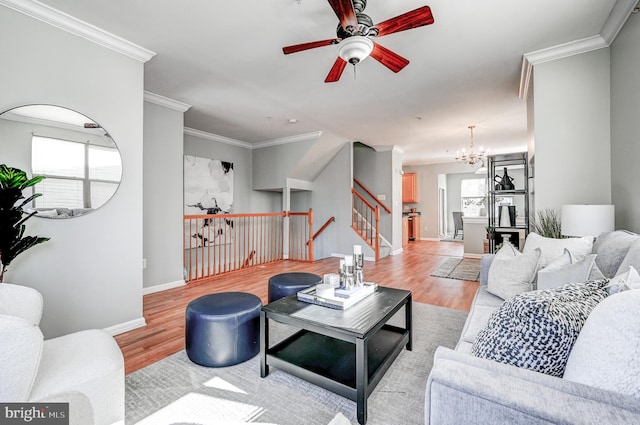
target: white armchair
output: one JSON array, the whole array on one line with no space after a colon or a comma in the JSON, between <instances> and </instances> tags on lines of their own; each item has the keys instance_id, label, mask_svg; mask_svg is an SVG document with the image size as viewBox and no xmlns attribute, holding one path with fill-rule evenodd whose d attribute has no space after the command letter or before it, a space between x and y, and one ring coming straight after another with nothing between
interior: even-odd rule
<instances>
[{"instance_id":1,"label":"white armchair","mask_svg":"<svg viewBox=\"0 0 640 425\"><path fill-rule=\"evenodd\" d=\"M23 286L4 283L0 285L0 402L68 402L70 407L70 424L87 425L107 425L124 422L124 362L121 350L111 335L102 330L85 330L45 341L39 327L43 306L42 295L35 289Z\"/></svg>"}]
</instances>

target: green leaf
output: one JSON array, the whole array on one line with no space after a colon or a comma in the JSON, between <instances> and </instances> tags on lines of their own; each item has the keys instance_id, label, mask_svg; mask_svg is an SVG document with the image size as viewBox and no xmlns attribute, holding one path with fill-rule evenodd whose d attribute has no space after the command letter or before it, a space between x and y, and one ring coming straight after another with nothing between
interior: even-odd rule
<instances>
[{"instance_id":1,"label":"green leaf","mask_svg":"<svg viewBox=\"0 0 640 425\"><path fill-rule=\"evenodd\" d=\"M25 214L23 207L41 195L37 192L25 198L22 191L40 182L46 177L42 176L35 176L29 179L25 171L10 167L5 164L0 164L0 260L4 270L17 256L32 247L50 240L46 237L32 236L25 236L26 229L25 222L36 213Z\"/></svg>"}]
</instances>

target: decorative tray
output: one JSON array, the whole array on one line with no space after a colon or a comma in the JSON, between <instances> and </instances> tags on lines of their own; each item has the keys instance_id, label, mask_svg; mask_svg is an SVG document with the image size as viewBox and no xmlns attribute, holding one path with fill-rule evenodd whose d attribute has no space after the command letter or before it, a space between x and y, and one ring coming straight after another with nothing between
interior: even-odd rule
<instances>
[{"instance_id":1,"label":"decorative tray","mask_svg":"<svg viewBox=\"0 0 640 425\"><path fill-rule=\"evenodd\" d=\"M305 302L319 305L330 308L344 310L354 305L367 297L376 291L378 286L377 283L369 282L365 282L361 287L355 287L349 290L342 288L336 288L335 291L334 296L326 297L320 297L316 295L316 286L310 287L297 293L298 300Z\"/></svg>"}]
</instances>

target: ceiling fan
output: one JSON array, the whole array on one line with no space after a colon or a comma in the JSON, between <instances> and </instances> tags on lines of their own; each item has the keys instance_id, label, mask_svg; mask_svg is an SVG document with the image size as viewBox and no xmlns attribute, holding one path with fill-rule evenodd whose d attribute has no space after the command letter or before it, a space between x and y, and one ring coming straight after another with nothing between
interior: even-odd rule
<instances>
[{"instance_id":1,"label":"ceiling fan","mask_svg":"<svg viewBox=\"0 0 640 425\"><path fill-rule=\"evenodd\" d=\"M336 32L336 38L288 46L283 48L284 55L329 45L338 45L338 57L325 80L326 83L339 81L347 63L355 65L370 55L372 57L392 71L397 73L410 63L407 59L376 43L370 38L383 36L431 24L434 20L431 10L427 5L374 25L372 19L363 12L366 6L366 0L327 0L339 19L339 23Z\"/></svg>"}]
</instances>

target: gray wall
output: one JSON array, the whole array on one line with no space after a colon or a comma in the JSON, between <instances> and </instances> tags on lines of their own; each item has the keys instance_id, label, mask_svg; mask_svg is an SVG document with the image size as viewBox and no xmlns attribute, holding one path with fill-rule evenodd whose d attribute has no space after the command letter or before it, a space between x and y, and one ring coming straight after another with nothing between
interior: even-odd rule
<instances>
[{"instance_id":1,"label":"gray wall","mask_svg":"<svg viewBox=\"0 0 640 425\"><path fill-rule=\"evenodd\" d=\"M419 202L411 205L421 212L421 239L438 239L438 200L439 176L442 175L456 173L467 173L469 170L469 165L461 163L443 163L441 164L435 164L405 167L403 172L416 172L418 176ZM451 211L447 211L447 216L450 216ZM452 221L449 217L448 221Z\"/></svg>"},{"instance_id":2,"label":"gray wall","mask_svg":"<svg viewBox=\"0 0 640 425\"><path fill-rule=\"evenodd\" d=\"M256 191L252 189L253 177L253 159L254 155L251 149L215 141L191 135L185 133L184 140L184 154L227 161L234 163L234 197L232 213L258 213L282 211L282 194L278 192L268 192Z\"/></svg>"},{"instance_id":3,"label":"gray wall","mask_svg":"<svg viewBox=\"0 0 640 425\"><path fill-rule=\"evenodd\" d=\"M346 143L322 171L315 180L311 197L314 214L314 221L318 227L333 215L337 220L329 226L315 242L315 258L319 259L329 257L333 254L348 254L353 252L353 244L362 245L364 256L370 258L374 255L373 251L351 228L351 186L353 177L352 170L353 156L351 143Z\"/></svg>"},{"instance_id":4,"label":"gray wall","mask_svg":"<svg viewBox=\"0 0 640 425\"><path fill-rule=\"evenodd\" d=\"M183 112L178 111L149 102L144 102L144 215L144 245L143 254L146 261L146 268L143 275L145 288L161 285L177 286L184 283L183 276L183 224L183 207L182 203L183 193Z\"/></svg>"},{"instance_id":5,"label":"gray wall","mask_svg":"<svg viewBox=\"0 0 640 425\"><path fill-rule=\"evenodd\" d=\"M453 211L462 211L461 194L461 181L464 179L487 178L483 175L477 175L473 173L451 173L446 175L447 201L447 233L454 234L454 224L452 214Z\"/></svg>"},{"instance_id":6,"label":"gray wall","mask_svg":"<svg viewBox=\"0 0 640 425\"><path fill-rule=\"evenodd\" d=\"M307 140L253 149L253 188L257 190L264 189L270 190L277 189L281 189L287 186L287 180L300 161L316 142L317 138L312 140Z\"/></svg>"},{"instance_id":7,"label":"gray wall","mask_svg":"<svg viewBox=\"0 0 640 425\"><path fill-rule=\"evenodd\" d=\"M547 208L559 209L563 204L609 204L611 199L610 124L610 93L609 48L539 64L534 67L535 161L535 202L536 210Z\"/></svg>"},{"instance_id":8,"label":"gray wall","mask_svg":"<svg viewBox=\"0 0 640 425\"><path fill-rule=\"evenodd\" d=\"M62 220L33 218L27 222L27 233L52 237L50 241L23 253L11 265L5 281L34 287L44 295L44 314L41 327L47 339L81 329L110 327L144 323L142 318L143 182L143 63L4 7L0 7L0 55L2 62L0 69L0 111L26 104L43 103L64 106L89 116L108 130L119 148L123 161L123 176L121 185L113 198L99 210L78 218ZM15 141L2 138L0 144L1 150ZM11 158L3 154L2 161L12 166Z\"/></svg>"},{"instance_id":9,"label":"gray wall","mask_svg":"<svg viewBox=\"0 0 640 425\"><path fill-rule=\"evenodd\" d=\"M640 148L638 120L640 116L640 80L638 76L638 69L640 65L640 50L637 45L640 38L640 14L631 15L611 47L611 158L612 201L616 208L616 228L625 229L640 233L640 194L638 187L640 180L640 168L637 161L640 156Z\"/></svg>"}]
</instances>

